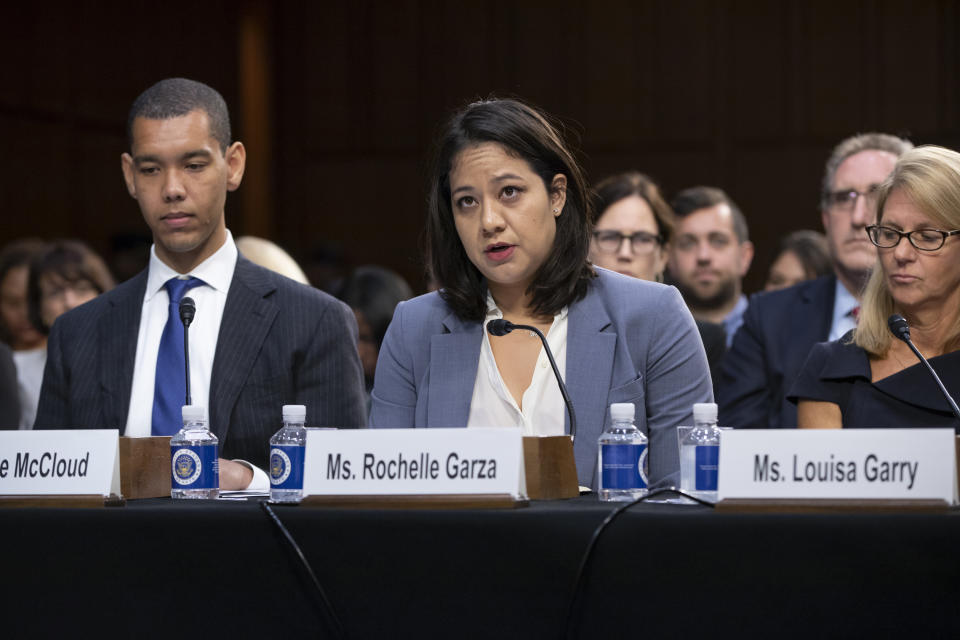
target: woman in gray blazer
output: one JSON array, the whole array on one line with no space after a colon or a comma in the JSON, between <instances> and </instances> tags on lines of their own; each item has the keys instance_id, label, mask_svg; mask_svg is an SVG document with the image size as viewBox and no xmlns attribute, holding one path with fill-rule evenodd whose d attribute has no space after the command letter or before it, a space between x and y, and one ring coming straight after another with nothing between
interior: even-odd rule
<instances>
[{"instance_id":1,"label":"woman in gray blazer","mask_svg":"<svg viewBox=\"0 0 960 640\"><path fill-rule=\"evenodd\" d=\"M627 401L636 405L636 425L650 437L650 485L676 484L679 470L675 426L692 423L692 403L713 401L708 366L694 322L675 288L631 278L593 267L588 260L591 206L583 174L559 132L546 115L516 100L490 100L471 104L451 118L438 142L431 177L427 224L427 265L440 290L400 304L386 335L377 366L370 417L371 427L430 427L521 426L526 435L555 435L570 429L564 407L540 343L525 330L494 338L483 330L494 317L536 327L546 334L570 392L579 427L574 447L580 485L596 486L597 439L609 421L608 404Z\"/></svg>"}]
</instances>

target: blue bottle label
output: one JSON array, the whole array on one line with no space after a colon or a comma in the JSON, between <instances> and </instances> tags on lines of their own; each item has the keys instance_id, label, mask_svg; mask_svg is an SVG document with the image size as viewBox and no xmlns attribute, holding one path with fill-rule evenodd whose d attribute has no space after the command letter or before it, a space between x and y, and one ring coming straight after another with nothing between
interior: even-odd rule
<instances>
[{"instance_id":1,"label":"blue bottle label","mask_svg":"<svg viewBox=\"0 0 960 640\"><path fill-rule=\"evenodd\" d=\"M702 491L716 491L718 486L718 466L719 446L709 446L701 445L695 447L695 490Z\"/></svg>"},{"instance_id":2,"label":"blue bottle label","mask_svg":"<svg viewBox=\"0 0 960 640\"><path fill-rule=\"evenodd\" d=\"M185 490L190 489L210 489L219 488L218 449L217 445L208 445L204 446L177 445L171 447L172 488Z\"/></svg>"},{"instance_id":3,"label":"blue bottle label","mask_svg":"<svg viewBox=\"0 0 960 640\"><path fill-rule=\"evenodd\" d=\"M272 488L301 490L303 486L303 474L305 447L293 445L277 445L270 448L270 479Z\"/></svg>"},{"instance_id":4,"label":"blue bottle label","mask_svg":"<svg viewBox=\"0 0 960 640\"><path fill-rule=\"evenodd\" d=\"M647 487L647 444L603 444L601 448L601 459L602 463L601 476L601 488L622 490L629 489L641 489Z\"/></svg>"}]
</instances>

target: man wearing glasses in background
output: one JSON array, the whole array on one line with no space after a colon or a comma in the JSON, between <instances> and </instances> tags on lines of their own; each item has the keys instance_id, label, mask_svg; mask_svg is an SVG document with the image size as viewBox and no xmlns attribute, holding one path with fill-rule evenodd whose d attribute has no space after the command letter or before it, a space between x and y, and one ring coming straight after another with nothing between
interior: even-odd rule
<instances>
[{"instance_id":1,"label":"man wearing glasses in background","mask_svg":"<svg viewBox=\"0 0 960 640\"><path fill-rule=\"evenodd\" d=\"M866 234L866 227L874 222L876 213L871 193L891 172L899 156L913 146L909 141L888 134L868 133L847 138L835 147L827 162L821 191L820 208L835 275L802 283L784 290L757 295L751 301L741 326L724 361L718 391L721 424L734 427L771 428L791 428L797 425L796 408L785 397L813 345L819 342L838 339L855 326L861 291L876 260L876 250Z\"/></svg>"}]
</instances>

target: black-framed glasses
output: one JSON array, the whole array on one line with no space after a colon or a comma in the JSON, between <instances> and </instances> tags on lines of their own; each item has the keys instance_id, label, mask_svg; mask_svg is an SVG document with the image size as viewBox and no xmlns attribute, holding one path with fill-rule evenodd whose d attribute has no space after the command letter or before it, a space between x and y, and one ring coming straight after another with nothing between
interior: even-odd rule
<instances>
[{"instance_id":1,"label":"black-framed glasses","mask_svg":"<svg viewBox=\"0 0 960 640\"><path fill-rule=\"evenodd\" d=\"M902 238L906 237L912 246L919 250L926 251L934 251L940 249L944 244L947 237L960 234L960 230L946 231L935 229L918 229L908 232L903 232L889 227L878 225L870 225L865 228L870 241L879 248L892 248L897 246Z\"/></svg>"},{"instance_id":2,"label":"black-framed glasses","mask_svg":"<svg viewBox=\"0 0 960 640\"><path fill-rule=\"evenodd\" d=\"M851 189L834 191L827 194L827 201L830 206L844 210L849 210L853 208L860 197L872 199L876 196L876 185L872 185L867 191L860 191Z\"/></svg>"},{"instance_id":3,"label":"black-framed glasses","mask_svg":"<svg viewBox=\"0 0 960 640\"><path fill-rule=\"evenodd\" d=\"M633 253L639 255L649 254L658 246L662 244L662 237L642 231L631 234L624 234L616 230L594 230L593 236L599 251L610 254L618 252L624 240L629 240Z\"/></svg>"}]
</instances>

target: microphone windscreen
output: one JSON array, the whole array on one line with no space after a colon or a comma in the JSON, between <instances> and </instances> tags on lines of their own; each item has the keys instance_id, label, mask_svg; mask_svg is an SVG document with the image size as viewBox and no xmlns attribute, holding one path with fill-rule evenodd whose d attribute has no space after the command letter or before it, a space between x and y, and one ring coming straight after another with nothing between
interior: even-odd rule
<instances>
[{"instance_id":1,"label":"microphone windscreen","mask_svg":"<svg viewBox=\"0 0 960 640\"><path fill-rule=\"evenodd\" d=\"M897 338L903 341L910 341L910 332L908 324L904 317L899 314L892 314L888 319L888 327L892 334Z\"/></svg>"},{"instance_id":2,"label":"microphone windscreen","mask_svg":"<svg viewBox=\"0 0 960 640\"><path fill-rule=\"evenodd\" d=\"M194 301L189 297L185 297L180 301L179 308L179 313L181 320L185 325L189 325L194 318L196 311L196 306Z\"/></svg>"},{"instance_id":3,"label":"microphone windscreen","mask_svg":"<svg viewBox=\"0 0 960 640\"><path fill-rule=\"evenodd\" d=\"M511 332L514 327L509 321L501 318L492 320L487 325L487 329L490 334L494 336L503 336Z\"/></svg>"}]
</instances>

